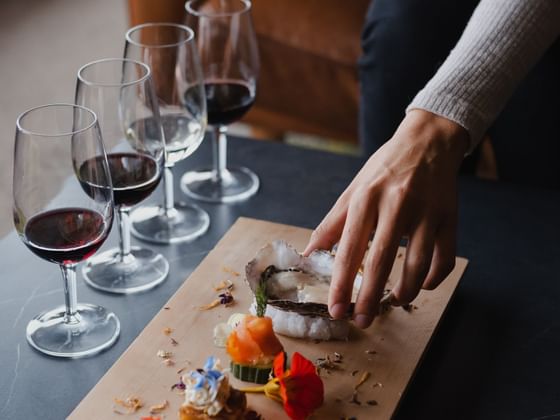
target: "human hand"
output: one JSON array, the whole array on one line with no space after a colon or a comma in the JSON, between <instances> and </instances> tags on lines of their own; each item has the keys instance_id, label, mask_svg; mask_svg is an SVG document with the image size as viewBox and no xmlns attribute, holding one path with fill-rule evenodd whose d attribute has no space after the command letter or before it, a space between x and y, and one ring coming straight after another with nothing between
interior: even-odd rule
<instances>
[{"instance_id":1,"label":"human hand","mask_svg":"<svg viewBox=\"0 0 560 420\"><path fill-rule=\"evenodd\" d=\"M408 303L416 297L421 288L432 289L438 286L454 267L455 261L457 206L456 176L469 142L468 134L465 129L450 120L422 110L414 110L409 112L391 139L372 155L314 232L304 254L308 255L313 249L330 249L338 242L328 303L331 316L336 319L344 316L350 302L354 277L364 261L363 280L354 310L354 321L361 329L369 326L378 312L379 304L402 236L409 238L402 276L393 289L394 298L398 304ZM368 243L373 233L373 238L368 252Z\"/></svg>"}]
</instances>

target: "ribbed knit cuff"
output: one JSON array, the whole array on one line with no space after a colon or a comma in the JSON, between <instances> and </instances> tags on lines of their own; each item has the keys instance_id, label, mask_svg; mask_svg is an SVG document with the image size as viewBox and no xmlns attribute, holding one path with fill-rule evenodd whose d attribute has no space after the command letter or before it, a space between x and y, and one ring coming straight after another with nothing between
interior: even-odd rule
<instances>
[{"instance_id":1,"label":"ribbed knit cuff","mask_svg":"<svg viewBox=\"0 0 560 420\"><path fill-rule=\"evenodd\" d=\"M407 114L410 110L419 109L427 111L452 121L466 129L469 135L469 147L465 155L470 154L481 140L485 133L487 128L487 124L482 117L472 111L472 106L459 98L453 97L447 94L439 94L422 89L416 96L406 110Z\"/></svg>"},{"instance_id":2,"label":"ribbed knit cuff","mask_svg":"<svg viewBox=\"0 0 560 420\"><path fill-rule=\"evenodd\" d=\"M503 108L516 87L560 33L560 0L481 0L458 43L430 81L416 96L407 108L407 112L413 109L422 109L456 122L468 131L470 138L469 154L474 149Z\"/></svg>"}]
</instances>

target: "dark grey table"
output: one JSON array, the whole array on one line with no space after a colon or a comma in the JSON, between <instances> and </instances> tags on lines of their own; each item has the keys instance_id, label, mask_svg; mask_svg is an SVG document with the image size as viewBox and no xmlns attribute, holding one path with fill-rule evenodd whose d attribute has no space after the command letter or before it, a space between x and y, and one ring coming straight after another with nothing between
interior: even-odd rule
<instances>
[{"instance_id":1,"label":"dark grey table","mask_svg":"<svg viewBox=\"0 0 560 420\"><path fill-rule=\"evenodd\" d=\"M396 417L400 419L530 419L560 417L560 243L557 239L560 229L560 192L477 181L464 178L460 182L459 254L470 259L470 264L453 301L406 394ZM59 270L55 265L42 261L26 249L14 232L0 239L0 419L63 419L77 405L239 216L246 216L312 228L320 221L361 165L359 159L274 144L234 139L229 148L232 163L242 163L254 169L261 177L262 185L258 195L243 203L234 205L202 205L211 215L212 224L209 233L193 243L159 248L171 262L170 276L164 284L148 293L129 296L114 296L98 293L80 283L78 293L79 301L99 303L115 311L122 323L122 334L115 346L106 352L90 359L60 360L45 357L33 351L26 342L24 332L28 320L39 312L63 303ZM210 160L210 143L206 141L197 153L178 168L177 173ZM116 244L115 230L105 247Z\"/></svg>"}]
</instances>

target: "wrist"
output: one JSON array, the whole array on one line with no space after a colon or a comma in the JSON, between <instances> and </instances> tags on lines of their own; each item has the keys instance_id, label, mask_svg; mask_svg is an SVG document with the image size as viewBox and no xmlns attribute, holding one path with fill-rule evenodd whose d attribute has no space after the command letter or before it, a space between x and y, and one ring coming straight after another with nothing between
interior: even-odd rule
<instances>
[{"instance_id":1,"label":"wrist","mask_svg":"<svg viewBox=\"0 0 560 420\"><path fill-rule=\"evenodd\" d=\"M397 131L406 130L406 135L398 137L412 143L415 149L420 147L420 151L430 160L436 160L443 157L450 160L456 164L458 168L469 149L470 142L470 138L466 129L460 125L446 118L424 110L414 109L408 113Z\"/></svg>"}]
</instances>

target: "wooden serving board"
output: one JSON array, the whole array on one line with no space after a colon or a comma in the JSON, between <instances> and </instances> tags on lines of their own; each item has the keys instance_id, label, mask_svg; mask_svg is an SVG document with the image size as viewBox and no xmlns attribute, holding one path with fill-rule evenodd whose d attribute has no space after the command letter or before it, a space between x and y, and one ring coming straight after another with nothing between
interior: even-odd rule
<instances>
[{"instance_id":1,"label":"wooden serving board","mask_svg":"<svg viewBox=\"0 0 560 420\"><path fill-rule=\"evenodd\" d=\"M160 414L162 419L176 419L183 397L170 389L181 377L176 371L184 367L189 369L201 367L208 355L217 355L227 367L230 361L224 350L213 345L213 328L217 323L225 321L235 312L247 312L253 297L244 282L244 267L262 246L276 239L284 239L302 251L312 233L307 229L244 218L240 218L120 358L70 415L69 419L109 419L138 418L149 415L149 407L167 400L170 406ZM421 293L414 303L418 307L409 312L399 308L393 308L385 315L376 319L371 327L364 331L353 328L348 342L317 342L280 337L288 354L298 351L312 361L337 351L344 357L339 369L321 373L325 388L325 403L313 417L319 419L337 419L354 416L358 419L386 419L391 418L440 320L467 265L467 259L457 258L456 267L443 284L434 291ZM286 418L281 405L260 394L248 394L248 405L269 420ZM218 296L213 286L227 279L234 281L235 304L228 308L221 306L208 310L199 310L200 306L211 302ZM125 416L114 413L114 398L125 398L132 395L141 398L145 406L132 415ZM366 370L371 375L359 388L357 396L362 405L350 403L355 385ZM394 282L402 268L404 249L400 249L389 282ZM173 351L174 366L166 366L157 355L158 350ZM169 336L163 334L166 328L172 328L171 336L180 344L173 346ZM233 379L232 384L237 387L250 386ZM230 270L241 274L236 276Z\"/></svg>"}]
</instances>

